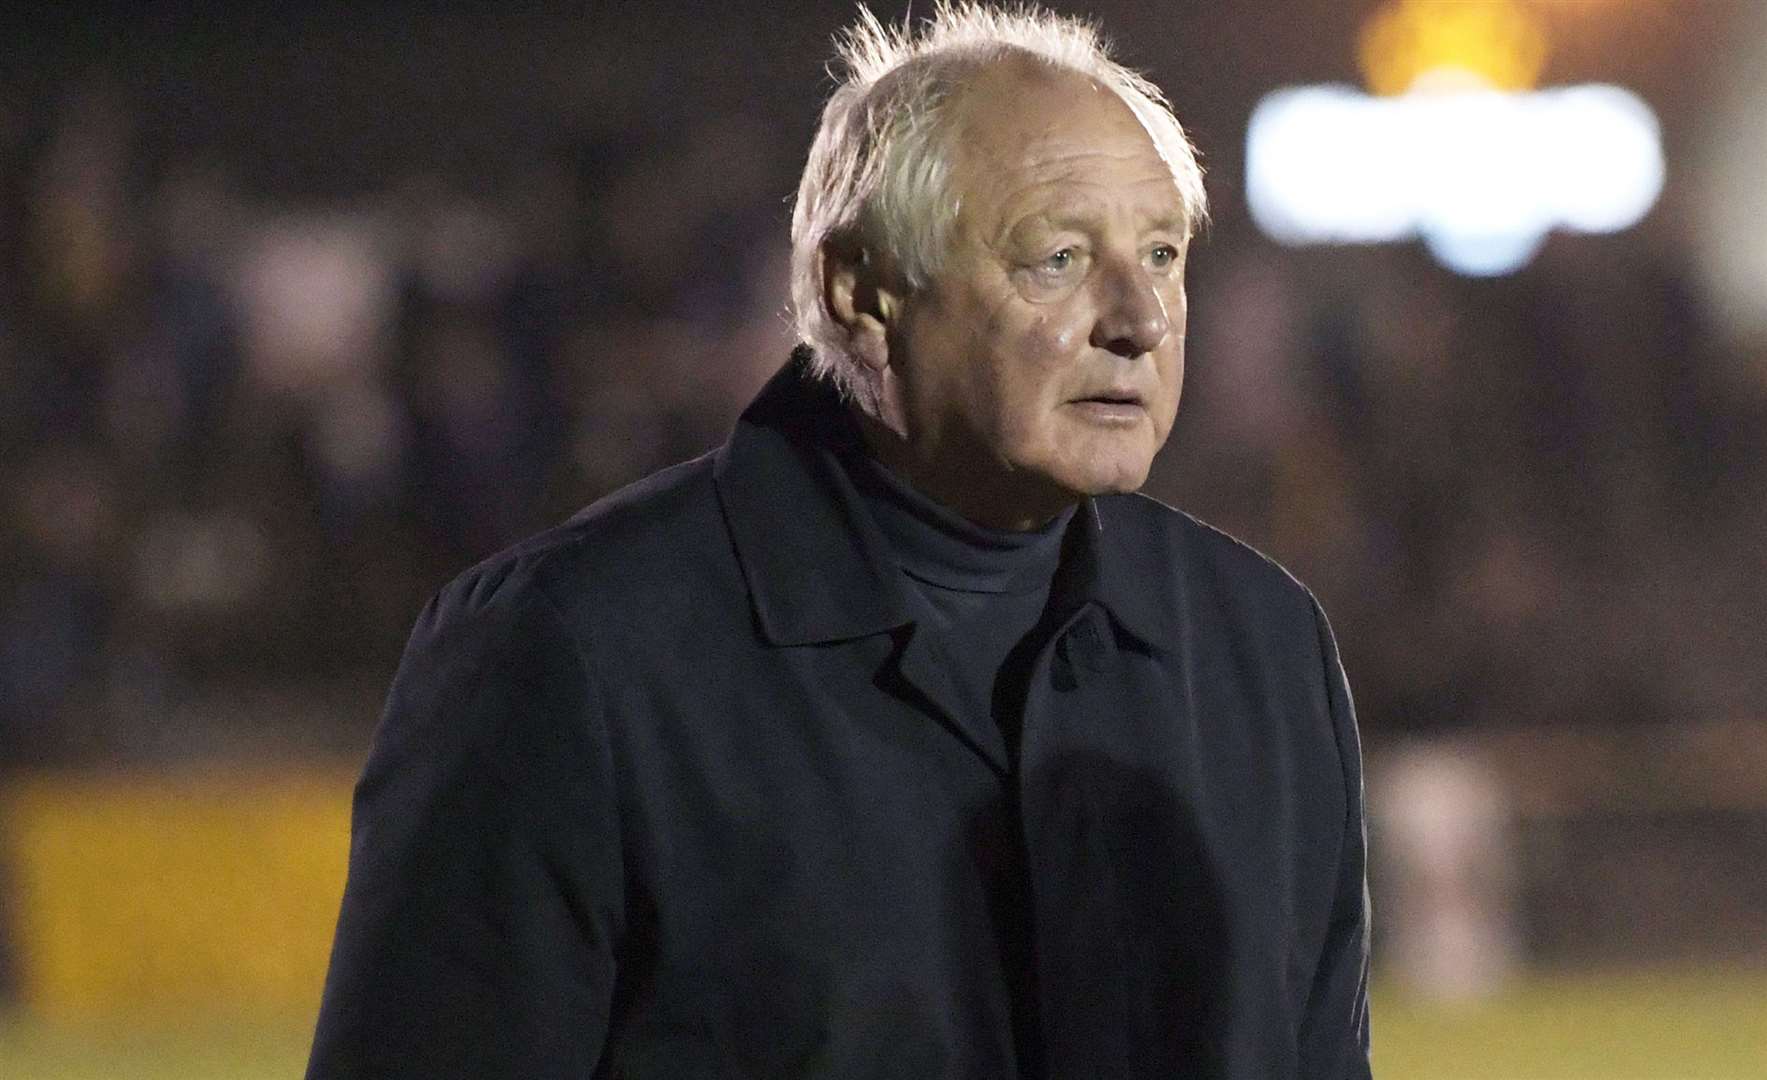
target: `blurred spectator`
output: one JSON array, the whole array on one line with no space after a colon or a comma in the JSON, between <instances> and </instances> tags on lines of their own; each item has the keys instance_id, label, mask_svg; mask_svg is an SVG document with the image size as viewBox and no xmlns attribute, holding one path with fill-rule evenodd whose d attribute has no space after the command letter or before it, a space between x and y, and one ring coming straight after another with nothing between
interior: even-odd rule
<instances>
[{"instance_id":1,"label":"blurred spectator","mask_svg":"<svg viewBox=\"0 0 1767 1080\"><path fill-rule=\"evenodd\" d=\"M782 312L788 193L811 117L784 114L752 70L693 64L692 84L608 78L608 50L517 19L484 46L523 64L460 63L449 83L316 22L339 68L308 71L299 26L281 43L218 37L212 55L310 78L309 97L253 92L223 65L168 98L124 92L132 77L175 81L125 48L87 71L49 61L0 84L0 577L0 764L180 756L253 735L359 749L403 636L427 594L462 567L638 475L709 448L791 345ZM1766 533L1767 365L1709 326L1675 189L1642 229L1614 238L1556 237L1524 272L1498 281L1453 278L1412 248L1278 252L1251 235L1234 202L1232 154L1219 148L1216 234L1197 251L1186 407L1150 490L1268 549L1319 591L1335 618L1369 740L1521 722L1656 722L1760 710L1767 701L1759 540ZM660 72L686 71L675 55L765 55L717 21L682 20L620 40ZM1226 92L1196 128L1221 144L1234 104ZM435 24L477 48L478 22ZM304 128L331 101L336 127ZM235 116L200 111L236 99Z\"/></svg>"}]
</instances>

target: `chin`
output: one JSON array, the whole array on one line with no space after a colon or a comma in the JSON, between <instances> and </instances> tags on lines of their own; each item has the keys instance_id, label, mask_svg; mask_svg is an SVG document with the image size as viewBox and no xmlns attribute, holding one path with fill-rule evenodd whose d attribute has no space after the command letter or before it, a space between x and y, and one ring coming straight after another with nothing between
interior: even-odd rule
<instances>
[{"instance_id":1,"label":"chin","mask_svg":"<svg viewBox=\"0 0 1767 1080\"><path fill-rule=\"evenodd\" d=\"M1071 470L1070 475L1076 482L1073 489L1087 495L1121 494L1137 491L1145 484L1151 469L1153 455L1142 437L1095 440L1070 458Z\"/></svg>"},{"instance_id":2,"label":"chin","mask_svg":"<svg viewBox=\"0 0 1767 1080\"><path fill-rule=\"evenodd\" d=\"M1043 459L1051 466L1045 473L1067 490L1080 496L1130 493L1139 490L1147 480L1160 440L1150 418L1143 418L1141 423L1130 425L1072 425L1061 431L1051 433Z\"/></svg>"},{"instance_id":3,"label":"chin","mask_svg":"<svg viewBox=\"0 0 1767 1080\"><path fill-rule=\"evenodd\" d=\"M1151 468L1151 460L1137 456L1129 459L1112 455L1074 463L1073 467L1061 470L1055 477L1060 486L1076 495L1085 497L1136 492L1145 484Z\"/></svg>"},{"instance_id":4,"label":"chin","mask_svg":"<svg viewBox=\"0 0 1767 1080\"><path fill-rule=\"evenodd\" d=\"M1099 484L1091 495L1130 494L1140 490L1146 482L1149 471L1144 468L1137 471L1121 473Z\"/></svg>"}]
</instances>

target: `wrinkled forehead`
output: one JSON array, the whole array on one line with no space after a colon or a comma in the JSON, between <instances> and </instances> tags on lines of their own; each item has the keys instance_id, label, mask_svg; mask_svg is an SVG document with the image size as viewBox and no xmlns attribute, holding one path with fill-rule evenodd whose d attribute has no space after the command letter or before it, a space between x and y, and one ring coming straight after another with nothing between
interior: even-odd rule
<instances>
[{"instance_id":1,"label":"wrinkled forehead","mask_svg":"<svg viewBox=\"0 0 1767 1080\"><path fill-rule=\"evenodd\" d=\"M973 210L1006 202L1027 185L1085 185L1105 167L1114 183L1127 179L1141 189L1140 198L1169 203L1181 217L1184 203L1172 164L1162 152L1148 126L1113 89L1091 78L1044 64L1012 60L987 69L968 85L954 104L952 178L955 196Z\"/></svg>"}]
</instances>

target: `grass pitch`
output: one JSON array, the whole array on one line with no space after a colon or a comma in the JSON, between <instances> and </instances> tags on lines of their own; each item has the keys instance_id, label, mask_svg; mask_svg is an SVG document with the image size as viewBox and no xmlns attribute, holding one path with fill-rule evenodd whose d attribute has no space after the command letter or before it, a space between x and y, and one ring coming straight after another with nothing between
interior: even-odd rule
<instances>
[{"instance_id":1,"label":"grass pitch","mask_svg":"<svg viewBox=\"0 0 1767 1080\"><path fill-rule=\"evenodd\" d=\"M1463 1005L1430 1004L1408 997L1392 985L1378 987L1373 1005L1375 1076L1381 1080L1767 1080L1767 971L1639 973L1539 976L1485 1002ZM282 1080L301 1076L311 1023L304 1018L277 1023L212 1020L201 1024L53 1025L16 1015L0 1020L0 1077L10 1080Z\"/></svg>"}]
</instances>

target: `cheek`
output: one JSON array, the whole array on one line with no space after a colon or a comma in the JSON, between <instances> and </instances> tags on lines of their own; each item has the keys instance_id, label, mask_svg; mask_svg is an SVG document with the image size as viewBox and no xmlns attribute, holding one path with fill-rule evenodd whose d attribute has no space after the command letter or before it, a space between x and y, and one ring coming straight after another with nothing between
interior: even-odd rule
<instances>
[{"instance_id":1,"label":"cheek","mask_svg":"<svg viewBox=\"0 0 1767 1080\"><path fill-rule=\"evenodd\" d=\"M1001 335L999 339L1004 344L1002 374L1010 378L1019 397L1056 398L1067 388L1065 381L1071 377L1081 347L1086 344L1076 319L1062 317L1062 312L1046 310L1039 311Z\"/></svg>"},{"instance_id":2,"label":"cheek","mask_svg":"<svg viewBox=\"0 0 1767 1080\"><path fill-rule=\"evenodd\" d=\"M1058 317L1048 313L1041 313L1032 329L1033 336L1044 345L1043 355L1059 363L1072 358L1079 336L1078 319Z\"/></svg>"},{"instance_id":3,"label":"cheek","mask_svg":"<svg viewBox=\"0 0 1767 1080\"><path fill-rule=\"evenodd\" d=\"M1183 374L1183 352L1180 347L1170 358L1162 360L1160 367L1161 397L1160 406L1152 415L1155 437L1158 443L1163 444L1174 424L1182 394Z\"/></svg>"},{"instance_id":4,"label":"cheek","mask_svg":"<svg viewBox=\"0 0 1767 1080\"><path fill-rule=\"evenodd\" d=\"M1055 412L1071 387L1071 374L1075 360L1076 330L1061 318L1039 313L996 338L992 378L1002 426L1021 439L1030 439L1047 432Z\"/></svg>"}]
</instances>

